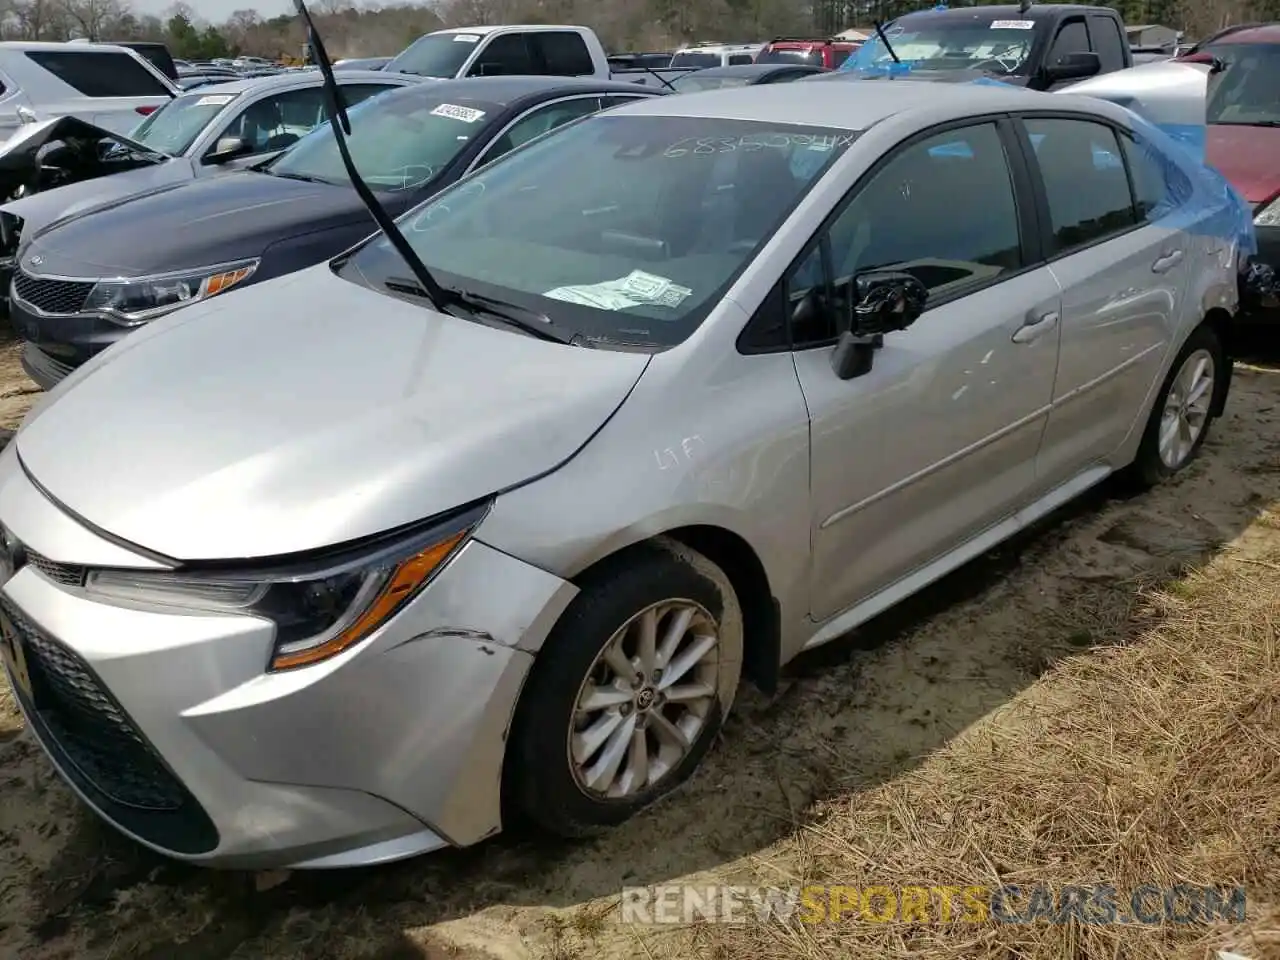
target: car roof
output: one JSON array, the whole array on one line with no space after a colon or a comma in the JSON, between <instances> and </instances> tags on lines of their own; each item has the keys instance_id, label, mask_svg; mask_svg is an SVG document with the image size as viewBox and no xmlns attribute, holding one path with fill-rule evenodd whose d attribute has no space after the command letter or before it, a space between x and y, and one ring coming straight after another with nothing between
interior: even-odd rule
<instances>
[{"instance_id":1,"label":"car roof","mask_svg":"<svg viewBox=\"0 0 1280 960\"><path fill-rule=\"evenodd\" d=\"M1045 98L1044 106L1064 106L1062 95L1042 94L1007 85L886 82L882 83L771 84L693 92L623 105L609 112L619 114L732 119L815 126L862 131L891 116L922 108L950 108L956 118L1004 110L1028 109L1030 100Z\"/></svg>"},{"instance_id":2,"label":"car roof","mask_svg":"<svg viewBox=\"0 0 1280 960\"><path fill-rule=\"evenodd\" d=\"M913 11L895 18L895 23L909 19L913 22L928 20L944 21L949 20L1001 19L1016 20L1051 20L1071 15L1089 12L1098 13L1101 7L1077 4L1035 3L1023 10L1018 4L1000 5L989 5Z\"/></svg>"},{"instance_id":3,"label":"car roof","mask_svg":"<svg viewBox=\"0 0 1280 960\"><path fill-rule=\"evenodd\" d=\"M706 68L695 71L696 76L723 77L746 76L754 76L783 71L819 72L819 68L797 63L761 63L741 64Z\"/></svg>"},{"instance_id":4,"label":"car roof","mask_svg":"<svg viewBox=\"0 0 1280 960\"><path fill-rule=\"evenodd\" d=\"M428 80L410 87L424 96L480 100L505 106L528 97L561 93L568 95L579 93L640 93L644 95L659 93L655 88L624 81L611 81L588 78L545 76L488 76L435 81ZM380 71L370 72L385 77L387 73ZM344 71L344 75L349 76L357 71Z\"/></svg>"},{"instance_id":5,"label":"car roof","mask_svg":"<svg viewBox=\"0 0 1280 960\"><path fill-rule=\"evenodd\" d=\"M1233 44L1273 44L1280 43L1280 22L1278 22L1234 30L1209 41L1206 46L1213 46Z\"/></svg>"},{"instance_id":6,"label":"car roof","mask_svg":"<svg viewBox=\"0 0 1280 960\"><path fill-rule=\"evenodd\" d=\"M198 89L201 95L238 95L248 92L311 85L319 86L322 82L322 75L317 71L312 73L296 72L232 79L222 82L201 85ZM341 84L362 81L385 81L389 75L399 80L410 79L407 75L389 74L381 71L343 70L338 77ZM391 85L398 85L394 79Z\"/></svg>"}]
</instances>

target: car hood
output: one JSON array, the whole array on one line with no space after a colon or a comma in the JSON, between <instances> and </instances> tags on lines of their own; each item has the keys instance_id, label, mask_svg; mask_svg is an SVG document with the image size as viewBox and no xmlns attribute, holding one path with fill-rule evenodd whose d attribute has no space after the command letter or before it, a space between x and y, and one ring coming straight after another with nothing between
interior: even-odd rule
<instances>
[{"instance_id":1,"label":"car hood","mask_svg":"<svg viewBox=\"0 0 1280 960\"><path fill-rule=\"evenodd\" d=\"M1250 204L1262 203L1280 191L1280 128L1222 124L1209 124L1207 134L1207 159Z\"/></svg>"},{"instance_id":2,"label":"car hood","mask_svg":"<svg viewBox=\"0 0 1280 960\"><path fill-rule=\"evenodd\" d=\"M368 214L352 187L289 180L253 171L238 171L171 185L56 221L31 238L23 259L38 255L42 261L37 273L91 279L107 276L139 276L199 267L258 255L278 240L368 218Z\"/></svg>"},{"instance_id":3,"label":"car hood","mask_svg":"<svg viewBox=\"0 0 1280 960\"><path fill-rule=\"evenodd\" d=\"M124 198L143 195L174 184L188 182L198 175L198 166L186 158L173 158L155 165L64 185L0 205L0 211L22 218L24 235L30 236L57 220L107 205Z\"/></svg>"},{"instance_id":4,"label":"car hood","mask_svg":"<svg viewBox=\"0 0 1280 960\"><path fill-rule=\"evenodd\" d=\"M620 406L647 366L648 355L567 346L437 313L339 278L324 264L171 314L142 329L76 372L35 409L14 440L18 455L36 482L73 514L111 535L178 560L262 558L320 549L420 520L544 474L573 456Z\"/></svg>"}]
</instances>

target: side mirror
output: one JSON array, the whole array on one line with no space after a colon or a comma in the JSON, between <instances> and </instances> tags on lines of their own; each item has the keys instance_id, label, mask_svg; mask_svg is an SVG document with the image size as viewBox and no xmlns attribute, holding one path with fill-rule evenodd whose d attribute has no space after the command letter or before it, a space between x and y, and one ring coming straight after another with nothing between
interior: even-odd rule
<instances>
[{"instance_id":1,"label":"side mirror","mask_svg":"<svg viewBox=\"0 0 1280 960\"><path fill-rule=\"evenodd\" d=\"M1046 65L1043 69L1043 75L1049 83L1084 79L1101 73L1101 62L1098 54L1091 52L1078 52L1064 55L1055 63Z\"/></svg>"},{"instance_id":2,"label":"side mirror","mask_svg":"<svg viewBox=\"0 0 1280 960\"><path fill-rule=\"evenodd\" d=\"M212 150L206 157L207 162L214 163L222 163L248 154L251 148L242 138L233 136L219 138Z\"/></svg>"},{"instance_id":3,"label":"side mirror","mask_svg":"<svg viewBox=\"0 0 1280 960\"><path fill-rule=\"evenodd\" d=\"M848 321L841 333L831 359L833 370L840 379L847 380L864 375L871 370L875 351L882 347L885 334L905 329L915 322L923 312L928 298L927 288L914 276L897 270L862 274L851 281Z\"/></svg>"}]
</instances>

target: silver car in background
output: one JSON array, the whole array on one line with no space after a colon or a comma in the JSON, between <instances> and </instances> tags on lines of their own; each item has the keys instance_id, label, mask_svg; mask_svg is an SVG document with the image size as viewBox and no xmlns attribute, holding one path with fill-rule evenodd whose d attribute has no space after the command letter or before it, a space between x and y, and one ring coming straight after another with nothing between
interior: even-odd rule
<instances>
[{"instance_id":1,"label":"silver car in background","mask_svg":"<svg viewBox=\"0 0 1280 960\"><path fill-rule=\"evenodd\" d=\"M324 121L320 75L293 73L261 78L239 79L203 86L175 98L151 114L129 134L130 145L120 144L114 149L136 154L135 145L154 151L150 165L59 186L0 204L0 218L17 221L25 239L57 219L144 193L155 191L225 170L238 169L282 151ZM339 80L348 106L387 90L420 82L422 78L355 70L343 72ZM33 137L23 145L34 165L42 140Z\"/></svg>"},{"instance_id":2,"label":"silver car in background","mask_svg":"<svg viewBox=\"0 0 1280 960\"><path fill-rule=\"evenodd\" d=\"M166 854L206 865L328 867L375 863L490 837L514 811L565 837L619 823L690 776L712 744L744 677L769 690L792 657L842 635L1121 469L1153 484L1189 463L1226 401L1241 209L1219 181L1124 109L1098 101L998 87L904 83L760 86L646 100L574 122L505 155L403 217L399 224L443 292L428 292L382 234L329 263L196 305L149 325L78 370L44 399L0 458L0 513L5 545L0 604L9 672L31 730L80 797L123 832Z\"/></svg>"}]
</instances>

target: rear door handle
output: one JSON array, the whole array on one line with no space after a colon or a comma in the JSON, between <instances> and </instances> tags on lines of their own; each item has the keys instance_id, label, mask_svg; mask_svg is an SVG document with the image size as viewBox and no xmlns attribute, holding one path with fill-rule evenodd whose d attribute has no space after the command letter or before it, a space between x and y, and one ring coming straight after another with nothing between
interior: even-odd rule
<instances>
[{"instance_id":1,"label":"rear door handle","mask_svg":"<svg viewBox=\"0 0 1280 960\"><path fill-rule=\"evenodd\" d=\"M1012 342L1022 344L1031 343L1050 331L1055 327L1059 319L1059 314L1055 312L1050 312L1031 318L1011 336Z\"/></svg>"},{"instance_id":2,"label":"rear door handle","mask_svg":"<svg viewBox=\"0 0 1280 960\"><path fill-rule=\"evenodd\" d=\"M1152 270L1156 273L1165 273L1177 266L1183 260L1183 253L1180 249L1159 257L1152 265Z\"/></svg>"}]
</instances>

